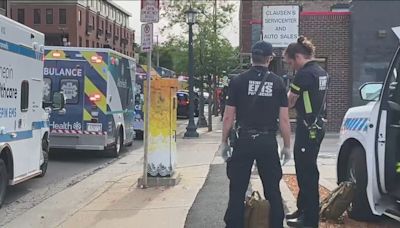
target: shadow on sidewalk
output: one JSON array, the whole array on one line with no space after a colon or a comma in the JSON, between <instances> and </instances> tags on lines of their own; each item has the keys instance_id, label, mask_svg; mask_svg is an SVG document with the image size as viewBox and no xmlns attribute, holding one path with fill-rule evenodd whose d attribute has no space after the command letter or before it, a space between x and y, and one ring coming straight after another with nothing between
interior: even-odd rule
<instances>
[{"instance_id":1,"label":"shadow on sidewalk","mask_svg":"<svg viewBox=\"0 0 400 228\"><path fill-rule=\"evenodd\" d=\"M190 228L219 227L225 226L223 219L228 201L229 185L229 181L226 175L226 164L219 164L217 165L211 165L209 173L205 183L196 198L194 203L191 208L185 222L185 227Z\"/></svg>"}]
</instances>

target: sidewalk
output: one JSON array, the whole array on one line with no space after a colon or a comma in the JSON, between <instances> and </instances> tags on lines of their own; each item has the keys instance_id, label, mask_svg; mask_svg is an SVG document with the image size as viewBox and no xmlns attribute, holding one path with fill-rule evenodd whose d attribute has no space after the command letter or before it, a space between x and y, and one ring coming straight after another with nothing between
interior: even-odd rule
<instances>
[{"instance_id":1,"label":"sidewalk","mask_svg":"<svg viewBox=\"0 0 400 228\"><path fill-rule=\"evenodd\" d=\"M177 186L169 188L162 187L158 188L141 189L137 188L137 179L142 175L143 151L126 156L82 181L51 197L22 215L5 227L140 227L183 227L188 212L205 181L219 144L221 132L221 123L214 117L214 131L210 133L206 132L207 129L199 129L200 137L196 139L182 139L182 135L178 136L177 172L181 175L182 180Z\"/></svg>"},{"instance_id":2,"label":"sidewalk","mask_svg":"<svg viewBox=\"0 0 400 228\"><path fill-rule=\"evenodd\" d=\"M183 131L178 137L177 171L181 176L182 180L177 186L169 188L162 187L158 188L141 189L137 188L137 179L142 175L143 161L143 149L132 152L118 161L88 177L82 181L51 197L11 222L6 227L90 227L162 227L175 228L186 227L190 228L215 227L224 227L223 218L227 206L229 181L226 176L225 163L219 156L215 156L221 137L221 123L218 118L214 118L213 132L208 133L205 128L197 130L201 136L197 139L182 139ZM336 136L332 136L325 141L319 161L321 176L320 184L330 190L336 187ZM282 196L285 202L285 211L292 211L296 210L295 197L283 179L281 185ZM253 172L251 179L252 190L264 191L257 173ZM293 159L283 169L284 174L295 174Z\"/></svg>"}]
</instances>

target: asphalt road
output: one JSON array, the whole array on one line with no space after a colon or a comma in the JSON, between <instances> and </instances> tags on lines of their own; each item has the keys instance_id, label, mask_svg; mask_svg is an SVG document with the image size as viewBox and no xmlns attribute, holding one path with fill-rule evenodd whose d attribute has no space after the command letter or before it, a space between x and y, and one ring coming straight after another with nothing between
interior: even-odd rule
<instances>
[{"instance_id":1,"label":"asphalt road","mask_svg":"<svg viewBox=\"0 0 400 228\"><path fill-rule=\"evenodd\" d=\"M50 155L50 159L46 175L42 178L35 178L14 186L9 186L4 205L0 210L0 227L9 221L53 195L84 179L88 176L116 161L120 158L130 153L142 153L138 149L143 146L143 141L135 141L133 146L124 149L119 158L114 159L105 157L101 152L93 151L78 151L68 150L52 151Z\"/></svg>"}]
</instances>

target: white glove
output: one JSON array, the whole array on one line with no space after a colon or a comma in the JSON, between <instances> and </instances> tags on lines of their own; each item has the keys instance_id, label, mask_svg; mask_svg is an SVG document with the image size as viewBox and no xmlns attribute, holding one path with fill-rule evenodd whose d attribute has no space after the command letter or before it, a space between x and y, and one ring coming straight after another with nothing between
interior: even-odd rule
<instances>
[{"instance_id":1,"label":"white glove","mask_svg":"<svg viewBox=\"0 0 400 228\"><path fill-rule=\"evenodd\" d=\"M281 165L283 166L291 159L291 155L290 148L286 147L283 147L280 152Z\"/></svg>"},{"instance_id":2,"label":"white glove","mask_svg":"<svg viewBox=\"0 0 400 228\"><path fill-rule=\"evenodd\" d=\"M221 143L219 147L217 152L219 156L220 155L224 160L225 161L227 161L232 155L230 145L229 147L228 143L224 142L225 143Z\"/></svg>"}]
</instances>

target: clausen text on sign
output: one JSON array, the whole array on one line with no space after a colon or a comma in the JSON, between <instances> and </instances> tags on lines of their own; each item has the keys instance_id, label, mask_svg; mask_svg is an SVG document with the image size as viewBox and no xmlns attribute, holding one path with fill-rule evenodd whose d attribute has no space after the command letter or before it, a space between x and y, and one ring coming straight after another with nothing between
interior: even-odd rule
<instances>
[{"instance_id":1,"label":"clausen text on sign","mask_svg":"<svg viewBox=\"0 0 400 228\"><path fill-rule=\"evenodd\" d=\"M289 44L297 41L299 34L299 5L276 5L274 6L264 6L262 12L263 12L262 23L262 32L263 40L271 43L275 47L287 47Z\"/></svg>"}]
</instances>

